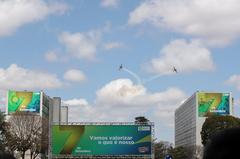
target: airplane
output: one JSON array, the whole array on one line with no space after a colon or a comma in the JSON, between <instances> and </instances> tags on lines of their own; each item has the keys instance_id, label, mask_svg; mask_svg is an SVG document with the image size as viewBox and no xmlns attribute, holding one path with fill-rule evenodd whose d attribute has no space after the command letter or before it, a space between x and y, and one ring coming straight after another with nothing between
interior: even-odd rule
<instances>
[{"instance_id":1,"label":"airplane","mask_svg":"<svg viewBox=\"0 0 240 159\"><path fill-rule=\"evenodd\" d=\"M178 73L178 72L175 66L173 66L173 70L172 71L176 73Z\"/></svg>"},{"instance_id":2,"label":"airplane","mask_svg":"<svg viewBox=\"0 0 240 159\"><path fill-rule=\"evenodd\" d=\"M123 70L123 65L121 64L119 67L119 72L122 68Z\"/></svg>"}]
</instances>

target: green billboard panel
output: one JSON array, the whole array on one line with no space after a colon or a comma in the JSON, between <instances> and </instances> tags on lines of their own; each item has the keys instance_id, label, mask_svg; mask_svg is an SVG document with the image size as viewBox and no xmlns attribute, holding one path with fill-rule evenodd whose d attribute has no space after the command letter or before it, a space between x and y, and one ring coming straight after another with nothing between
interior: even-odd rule
<instances>
[{"instance_id":1,"label":"green billboard panel","mask_svg":"<svg viewBox=\"0 0 240 159\"><path fill-rule=\"evenodd\" d=\"M152 151L152 136L151 132L152 130L151 125L54 125L52 129L52 151L53 155L60 155L83 156L96 155L100 156L109 155L151 155Z\"/></svg>"},{"instance_id":2,"label":"green billboard panel","mask_svg":"<svg viewBox=\"0 0 240 159\"><path fill-rule=\"evenodd\" d=\"M198 94L197 92L198 104L198 113L199 117L206 117L212 115L228 115L230 112L230 94L228 93L211 93L199 92Z\"/></svg>"},{"instance_id":3,"label":"green billboard panel","mask_svg":"<svg viewBox=\"0 0 240 159\"><path fill-rule=\"evenodd\" d=\"M10 90L9 92L8 90L8 113L14 113L19 111L22 112L28 112L39 113L40 111L40 92L28 92L22 91L24 92L18 91L14 91Z\"/></svg>"}]
</instances>

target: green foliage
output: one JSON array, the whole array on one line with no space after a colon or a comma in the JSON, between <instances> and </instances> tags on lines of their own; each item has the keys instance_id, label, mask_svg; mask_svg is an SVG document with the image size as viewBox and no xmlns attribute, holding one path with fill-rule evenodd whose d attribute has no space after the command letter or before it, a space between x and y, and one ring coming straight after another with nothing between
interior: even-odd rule
<instances>
[{"instance_id":1,"label":"green foliage","mask_svg":"<svg viewBox=\"0 0 240 159\"><path fill-rule=\"evenodd\" d=\"M18 112L16 113L11 115L11 116L8 120L8 122L6 128L6 141L8 148L12 151L18 152L21 155L22 159L24 159L26 150L30 150L31 154L31 159L33 159L37 157L39 153L48 151L47 150L48 142L48 120L32 114L27 112Z\"/></svg>"},{"instance_id":2,"label":"green foliage","mask_svg":"<svg viewBox=\"0 0 240 159\"><path fill-rule=\"evenodd\" d=\"M148 124L149 121L146 117L142 116L137 116L139 117L135 117L135 124Z\"/></svg>"},{"instance_id":3,"label":"green foliage","mask_svg":"<svg viewBox=\"0 0 240 159\"><path fill-rule=\"evenodd\" d=\"M240 127L240 119L232 116L211 116L207 118L202 127L201 136L202 140L202 144L205 146L210 138L217 132L225 129L228 128Z\"/></svg>"},{"instance_id":4,"label":"green foliage","mask_svg":"<svg viewBox=\"0 0 240 159\"><path fill-rule=\"evenodd\" d=\"M4 158L9 159L15 159L14 154L13 156L13 152L12 150L8 148L7 143L7 138L6 140L7 133L6 129L7 125L7 122L5 122L5 115L4 113L0 111L0 159L3 159L1 158L6 159Z\"/></svg>"},{"instance_id":5,"label":"green foliage","mask_svg":"<svg viewBox=\"0 0 240 159\"><path fill-rule=\"evenodd\" d=\"M179 146L181 147L176 147L172 149L169 150L169 154L171 154L172 155L174 159L188 159L190 155L189 153L191 152L186 148L184 147Z\"/></svg>"},{"instance_id":6,"label":"green foliage","mask_svg":"<svg viewBox=\"0 0 240 159\"><path fill-rule=\"evenodd\" d=\"M5 118L4 114L0 111L0 152L4 152L5 150L4 139L4 135L5 129L4 128L5 122Z\"/></svg>"},{"instance_id":7,"label":"green foliage","mask_svg":"<svg viewBox=\"0 0 240 159\"><path fill-rule=\"evenodd\" d=\"M0 159L15 159L14 155L6 153L1 153L0 151Z\"/></svg>"},{"instance_id":8,"label":"green foliage","mask_svg":"<svg viewBox=\"0 0 240 159\"><path fill-rule=\"evenodd\" d=\"M0 131L4 129L4 124L5 122L4 121L5 117L3 113L0 111Z\"/></svg>"},{"instance_id":9,"label":"green foliage","mask_svg":"<svg viewBox=\"0 0 240 159\"><path fill-rule=\"evenodd\" d=\"M170 155L172 155L174 159L193 159L192 156L192 149L183 147L177 147L173 148L172 144L168 142L159 141L161 142L155 142L154 145L155 154L154 152L155 158L156 159L164 159L165 156L169 154Z\"/></svg>"},{"instance_id":10,"label":"green foliage","mask_svg":"<svg viewBox=\"0 0 240 159\"><path fill-rule=\"evenodd\" d=\"M165 142L162 141L154 143L155 157L155 159L162 159L168 154L170 149L172 149L172 145L168 142Z\"/></svg>"}]
</instances>

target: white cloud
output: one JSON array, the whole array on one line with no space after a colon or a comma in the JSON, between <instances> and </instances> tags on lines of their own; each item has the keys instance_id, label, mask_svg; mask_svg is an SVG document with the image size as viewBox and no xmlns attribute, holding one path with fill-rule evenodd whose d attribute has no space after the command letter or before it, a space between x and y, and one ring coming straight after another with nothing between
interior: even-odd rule
<instances>
[{"instance_id":1,"label":"white cloud","mask_svg":"<svg viewBox=\"0 0 240 159\"><path fill-rule=\"evenodd\" d=\"M234 103L235 106L239 106L240 104L240 99L236 99L235 98Z\"/></svg>"},{"instance_id":2,"label":"white cloud","mask_svg":"<svg viewBox=\"0 0 240 159\"><path fill-rule=\"evenodd\" d=\"M104 46L105 49L108 50L119 48L122 48L126 46L122 43L118 42L108 42L110 43L106 43Z\"/></svg>"},{"instance_id":3,"label":"white cloud","mask_svg":"<svg viewBox=\"0 0 240 159\"><path fill-rule=\"evenodd\" d=\"M54 62L58 61L58 57L56 53L57 52L51 51L48 52L44 54L46 55L44 56L46 60L50 62Z\"/></svg>"},{"instance_id":4,"label":"white cloud","mask_svg":"<svg viewBox=\"0 0 240 159\"><path fill-rule=\"evenodd\" d=\"M203 41L207 41L210 44L226 44L237 38L239 38L240 34L240 21L239 17L240 11L240 4L238 0L227 0L229 1L221 0L183 0L145 0L133 11L130 14L128 22L130 25L134 25L141 24L146 22L158 27L163 28L174 30L174 31L201 38Z\"/></svg>"},{"instance_id":5,"label":"white cloud","mask_svg":"<svg viewBox=\"0 0 240 159\"><path fill-rule=\"evenodd\" d=\"M236 89L240 91L240 75L232 75L226 82L226 83L235 87L236 87Z\"/></svg>"},{"instance_id":6,"label":"white cloud","mask_svg":"<svg viewBox=\"0 0 240 159\"><path fill-rule=\"evenodd\" d=\"M86 77L84 73L80 70L75 69L71 69L67 71L66 71L64 75L64 79L72 82L81 82L86 80Z\"/></svg>"},{"instance_id":7,"label":"white cloud","mask_svg":"<svg viewBox=\"0 0 240 159\"><path fill-rule=\"evenodd\" d=\"M118 6L119 2L119 0L101 0L101 6L107 8L114 8Z\"/></svg>"},{"instance_id":8,"label":"white cloud","mask_svg":"<svg viewBox=\"0 0 240 159\"><path fill-rule=\"evenodd\" d=\"M68 8L66 4L60 3L47 3L43 0L1 0L0 3L0 36L4 36L12 34L15 31L20 27L24 25L29 23L38 21L43 19L49 15L54 14L60 14L64 13L67 9Z\"/></svg>"},{"instance_id":9,"label":"white cloud","mask_svg":"<svg viewBox=\"0 0 240 159\"><path fill-rule=\"evenodd\" d=\"M44 55L45 60L49 62L67 62L69 60L69 56L65 55L66 54L62 54L62 53L55 50L49 50L51 51L47 51Z\"/></svg>"},{"instance_id":10,"label":"white cloud","mask_svg":"<svg viewBox=\"0 0 240 159\"><path fill-rule=\"evenodd\" d=\"M102 41L102 35L111 31L111 24L110 22L106 22L104 26L101 28L96 29L87 31L88 32L70 32L66 31L59 34L58 38L59 42L63 45L67 53L67 54L63 56L58 53L54 55L50 55L55 57L49 57L55 60L55 58L57 54L57 61L61 61L65 62L69 60L71 58L75 58L83 60L93 61L97 60L96 56L98 48L99 49L105 48L104 47L104 45ZM121 43L115 44L112 44L112 46L108 46L108 49L110 47L114 48L121 47Z\"/></svg>"},{"instance_id":11,"label":"white cloud","mask_svg":"<svg viewBox=\"0 0 240 159\"><path fill-rule=\"evenodd\" d=\"M150 109L148 108L153 108L158 105L162 105L163 106L167 104L172 104L180 102L184 97L185 99L185 94L180 89L176 88L169 88L165 91L161 92L157 92L153 93L148 91L147 90L143 85L136 85L129 79L119 79L112 81L107 84L97 91L97 96L96 103L102 105L107 105L113 107L129 108L131 107L141 109L145 107L145 108Z\"/></svg>"},{"instance_id":12,"label":"white cloud","mask_svg":"<svg viewBox=\"0 0 240 159\"><path fill-rule=\"evenodd\" d=\"M69 53L73 56L80 59L90 60L94 60L97 49L97 47L101 38L101 32L99 31L89 31L91 32L83 33L79 33L81 32L75 33L63 32L59 37L59 41L63 44L64 44L68 52Z\"/></svg>"},{"instance_id":13,"label":"white cloud","mask_svg":"<svg viewBox=\"0 0 240 159\"><path fill-rule=\"evenodd\" d=\"M163 120L161 124L169 126L173 124L173 117L173 113L176 107L180 105L181 101L187 97L184 92L177 88L169 88L166 90L153 93L147 91L145 87L141 85L135 85L131 80L127 79L118 79L108 83L96 92L97 96L93 104L91 105L84 99L78 99L68 100L68 102L65 102L69 107L71 122L75 120L80 121L134 121L134 117L141 115L145 116L147 112L152 112L152 116L154 116L156 121L160 122ZM171 120L167 121L166 119L168 116ZM167 117L162 115L163 114L167 114Z\"/></svg>"},{"instance_id":14,"label":"white cloud","mask_svg":"<svg viewBox=\"0 0 240 159\"><path fill-rule=\"evenodd\" d=\"M204 71L209 71L214 70L215 66L211 56L211 53L207 48L203 47L199 41L192 41L188 42L182 39L178 39L180 40L176 40L172 41L160 51L160 57L152 59L147 66L147 70L150 72L158 74L171 74L173 73L172 69L174 65L180 72Z\"/></svg>"},{"instance_id":15,"label":"white cloud","mask_svg":"<svg viewBox=\"0 0 240 159\"><path fill-rule=\"evenodd\" d=\"M83 106L88 105L88 104L87 100L86 100L82 98L78 99L74 98L74 99L69 100L65 100L64 99L63 104L73 106Z\"/></svg>"},{"instance_id":16,"label":"white cloud","mask_svg":"<svg viewBox=\"0 0 240 159\"><path fill-rule=\"evenodd\" d=\"M99 90L97 92L97 103L101 103L100 104L112 106L117 105L121 105L121 107L126 106L124 107L142 104L138 106L140 106L144 105L145 101L144 103L139 102L138 104L134 99L134 98L144 96L146 93L146 89L141 85L134 85L131 80L125 79L117 79L119 80L112 81ZM141 100L141 98L138 99Z\"/></svg>"},{"instance_id":17,"label":"white cloud","mask_svg":"<svg viewBox=\"0 0 240 159\"><path fill-rule=\"evenodd\" d=\"M65 100L64 99L63 104L68 106L69 122L95 122L101 119L101 116L95 107L91 106L87 101L87 100L82 98L78 99L74 98L75 99Z\"/></svg>"},{"instance_id":18,"label":"white cloud","mask_svg":"<svg viewBox=\"0 0 240 159\"><path fill-rule=\"evenodd\" d=\"M151 111L153 112L152 116L156 119L160 120L163 125L170 126L172 127L174 120L174 111L186 97L184 92L177 88L168 88L167 90L160 92L148 92L144 86L140 85L135 85L128 79L119 79L109 83L100 89L97 93L97 99L96 101L98 105L105 105L108 109L117 111L113 112L114 116L119 117L120 119L124 118L129 120L129 117L134 117L142 114L146 114L146 112ZM117 112L125 112L119 114Z\"/></svg>"},{"instance_id":19,"label":"white cloud","mask_svg":"<svg viewBox=\"0 0 240 159\"><path fill-rule=\"evenodd\" d=\"M11 89L21 89L25 90L30 89L45 89L58 88L64 85L63 84L55 75L49 73L31 70L20 67L15 64L11 64L8 68L4 69L5 68L0 68L0 89L6 90Z\"/></svg>"}]
</instances>

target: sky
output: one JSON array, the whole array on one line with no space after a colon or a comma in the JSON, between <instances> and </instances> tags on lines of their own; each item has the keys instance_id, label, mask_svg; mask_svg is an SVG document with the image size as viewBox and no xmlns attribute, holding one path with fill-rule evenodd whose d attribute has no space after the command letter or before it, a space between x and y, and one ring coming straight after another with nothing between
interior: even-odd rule
<instances>
[{"instance_id":1,"label":"sky","mask_svg":"<svg viewBox=\"0 0 240 159\"><path fill-rule=\"evenodd\" d=\"M4 111L6 103L6 93L8 89L38 91L42 90L51 97L61 97L63 105L69 105L69 122L100 122L104 121L125 122L133 122L136 116L144 116L155 123L155 136L158 140L174 142L174 110L185 100L197 91L224 92L231 92L234 98L234 115L240 117L240 98L239 94L240 88L240 53L240 40L240 1L236 0L146 0L52 0L0 0L0 109ZM177 68L178 74L172 71L173 66ZM118 69L122 63L123 69Z\"/></svg>"}]
</instances>

